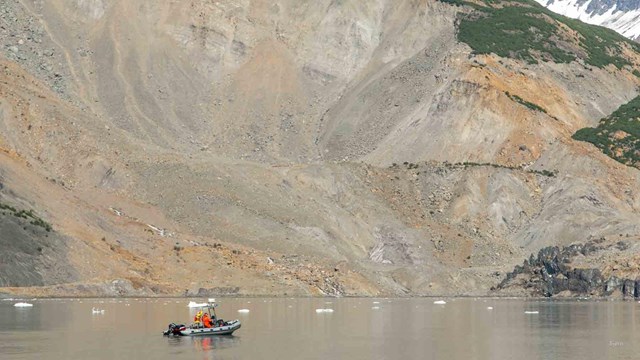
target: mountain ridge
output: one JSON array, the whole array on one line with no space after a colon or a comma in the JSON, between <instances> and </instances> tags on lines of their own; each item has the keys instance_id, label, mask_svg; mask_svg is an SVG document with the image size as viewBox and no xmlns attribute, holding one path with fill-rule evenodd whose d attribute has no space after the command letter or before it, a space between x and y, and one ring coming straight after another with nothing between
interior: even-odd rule
<instances>
[{"instance_id":1,"label":"mountain ridge","mask_svg":"<svg viewBox=\"0 0 640 360\"><path fill-rule=\"evenodd\" d=\"M640 24L638 21L640 18L640 2L633 0L620 1L594 0L535 0L540 4L559 14L578 19L590 24L605 26L618 32L623 35L636 41L640 39Z\"/></svg>"}]
</instances>

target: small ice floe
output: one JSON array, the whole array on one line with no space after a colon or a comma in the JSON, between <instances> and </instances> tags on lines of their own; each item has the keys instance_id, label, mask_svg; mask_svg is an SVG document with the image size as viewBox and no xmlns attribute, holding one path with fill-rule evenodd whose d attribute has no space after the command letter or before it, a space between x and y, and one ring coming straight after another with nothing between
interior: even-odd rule
<instances>
[{"instance_id":1,"label":"small ice floe","mask_svg":"<svg viewBox=\"0 0 640 360\"><path fill-rule=\"evenodd\" d=\"M374 306L373 305L372 310L377 310L381 308L378 306Z\"/></svg>"},{"instance_id":2,"label":"small ice floe","mask_svg":"<svg viewBox=\"0 0 640 360\"><path fill-rule=\"evenodd\" d=\"M19 302L15 304L14 303L14 307L33 307L33 304L28 303L24 302Z\"/></svg>"},{"instance_id":3,"label":"small ice floe","mask_svg":"<svg viewBox=\"0 0 640 360\"><path fill-rule=\"evenodd\" d=\"M251 311L248 309L240 309L239 308L238 313L248 313Z\"/></svg>"},{"instance_id":4,"label":"small ice floe","mask_svg":"<svg viewBox=\"0 0 640 360\"><path fill-rule=\"evenodd\" d=\"M373 304L380 304L380 302L378 301L374 301Z\"/></svg>"},{"instance_id":5,"label":"small ice floe","mask_svg":"<svg viewBox=\"0 0 640 360\"><path fill-rule=\"evenodd\" d=\"M445 305L446 303L446 301L442 300L441 300L434 301L434 304L441 305Z\"/></svg>"},{"instance_id":6,"label":"small ice floe","mask_svg":"<svg viewBox=\"0 0 640 360\"><path fill-rule=\"evenodd\" d=\"M202 307L209 305L206 303L197 303L193 301L190 301L188 305L187 305L189 308Z\"/></svg>"},{"instance_id":7,"label":"small ice floe","mask_svg":"<svg viewBox=\"0 0 640 360\"><path fill-rule=\"evenodd\" d=\"M333 313L334 311L333 309L327 308L318 308L320 309L316 309L316 313Z\"/></svg>"},{"instance_id":8,"label":"small ice floe","mask_svg":"<svg viewBox=\"0 0 640 360\"><path fill-rule=\"evenodd\" d=\"M528 314L539 314L539 311L526 311L523 313Z\"/></svg>"},{"instance_id":9,"label":"small ice floe","mask_svg":"<svg viewBox=\"0 0 640 360\"><path fill-rule=\"evenodd\" d=\"M216 299L215 301L215 298L208 298L208 302L211 303L215 303Z\"/></svg>"},{"instance_id":10,"label":"small ice floe","mask_svg":"<svg viewBox=\"0 0 640 360\"><path fill-rule=\"evenodd\" d=\"M100 309L93 307L92 310L92 314L104 314L105 312L105 310L104 309Z\"/></svg>"},{"instance_id":11,"label":"small ice floe","mask_svg":"<svg viewBox=\"0 0 640 360\"><path fill-rule=\"evenodd\" d=\"M488 308L487 306L487 310L493 310L493 307L489 306Z\"/></svg>"}]
</instances>

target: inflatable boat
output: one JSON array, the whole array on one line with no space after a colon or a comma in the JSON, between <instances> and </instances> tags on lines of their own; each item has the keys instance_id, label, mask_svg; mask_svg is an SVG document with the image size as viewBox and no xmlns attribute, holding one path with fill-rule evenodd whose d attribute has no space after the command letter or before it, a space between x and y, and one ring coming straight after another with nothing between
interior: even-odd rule
<instances>
[{"instance_id":1,"label":"inflatable boat","mask_svg":"<svg viewBox=\"0 0 640 360\"><path fill-rule=\"evenodd\" d=\"M199 315L205 312L212 321L203 322L197 317L197 321L190 325L172 323L168 325L168 329L163 332L163 335L170 336L194 336L217 335L230 335L241 327L241 322L238 320L226 321L218 318L215 309L218 305L218 304L210 300L210 302L201 305Z\"/></svg>"}]
</instances>

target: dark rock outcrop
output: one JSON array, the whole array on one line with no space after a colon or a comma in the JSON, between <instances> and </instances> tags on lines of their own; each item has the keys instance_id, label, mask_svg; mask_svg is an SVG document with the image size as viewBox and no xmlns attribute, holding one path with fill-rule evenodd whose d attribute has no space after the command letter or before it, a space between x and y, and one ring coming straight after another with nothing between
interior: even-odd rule
<instances>
[{"instance_id":1,"label":"dark rock outcrop","mask_svg":"<svg viewBox=\"0 0 640 360\"><path fill-rule=\"evenodd\" d=\"M528 290L532 295L549 297L568 292L575 296L610 296L614 294L619 294L628 298L640 297L640 279L627 279L614 276L605 277L599 268L577 268L570 265L577 256L589 256L599 252L614 248L618 250L624 250L628 247L623 241L615 244L604 245L604 239L599 239L583 244L576 244L561 248L556 246L541 249L535 257L532 253L529 259L524 261L523 265L516 266L494 290L502 290L512 287L521 287Z\"/></svg>"},{"instance_id":2,"label":"dark rock outcrop","mask_svg":"<svg viewBox=\"0 0 640 360\"><path fill-rule=\"evenodd\" d=\"M69 250L67 246L65 237L51 230L46 223L35 221L28 217L20 217L21 211L13 211L6 207L0 210L0 252L2 256L0 263L0 287L44 286L74 281L78 278L76 272L69 262L67 255Z\"/></svg>"}]
</instances>

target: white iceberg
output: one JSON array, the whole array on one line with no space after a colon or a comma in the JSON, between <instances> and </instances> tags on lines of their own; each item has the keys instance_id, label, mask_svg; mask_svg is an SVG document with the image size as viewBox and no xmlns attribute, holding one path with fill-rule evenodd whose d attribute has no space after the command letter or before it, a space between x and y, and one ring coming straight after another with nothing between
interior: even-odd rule
<instances>
[{"instance_id":1,"label":"white iceberg","mask_svg":"<svg viewBox=\"0 0 640 360\"><path fill-rule=\"evenodd\" d=\"M24 302L19 302L15 304L14 303L14 307L33 307L33 304L28 303Z\"/></svg>"},{"instance_id":2,"label":"white iceberg","mask_svg":"<svg viewBox=\"0 0 640 360\"><path fill-rule=\"evenodd\" d=\"M238 313L248 313L251 311L248 309L240 309L239 308Z\"/></svg>"},{"instance_id":3,"label":"white iceberg","mask_svg":"<svg viewBox=\"0 0 640 360\"><path fill-rule=\"evenodd\" d=\"M190 301L188 305L186 305L190 308L203 307L208 305L208 303L197 303L193 301Z\"/></svg>"},{"instance_id":4,"label":"white iceberg","mask_svg":"<svg viewBox=\"0 0 640 360\"><path fill-rule=\"evenodd\" d=\"M440 300L438 300L433 302L435 303L433 304L442 305L446 304L446 301Z\"/></svg>"},{"instance_id":5,"label":"white iceberg","mask_svg":"<svg viewBox=\"0 0 640 360\"><path fill-rule=\"evenodd\" d=\"M318 308L320 309L316 309L316 313L333 313L334 311L333 309L325 308Z\"/></svg>"}]
</instances>

